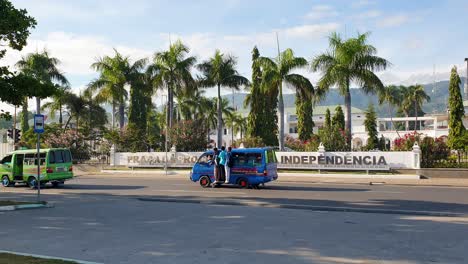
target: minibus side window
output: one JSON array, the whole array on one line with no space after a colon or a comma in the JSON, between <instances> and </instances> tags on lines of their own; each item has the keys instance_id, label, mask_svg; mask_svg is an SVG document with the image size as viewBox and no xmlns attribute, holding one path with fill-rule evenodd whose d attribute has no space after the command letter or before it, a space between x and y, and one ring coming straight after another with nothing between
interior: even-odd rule
<instances>
[{"instance_id":1,"label":"minibus side window","mask_svg":"<svg viewBox=\"0 0 468 264\"><path fill-rule=\"evenodd\" d=\"M251 166L261 166L262 164L262 154L260 153L249 153L247 154L246 165Z\"/></svg>"},{"instance_id":2,"label":"minibus side window","mask_svg":"<svg viewBox=\"0 0 468 264\"><path fill-rule=\"evenodd\" d=\"M54 151L50 151L48 155L50 165L51 164L55 164L55 153Z\"/></svg>"},{"instance_id":3,"label":"minibus side window","mask_svg":"<svg viewBox=\"0 0 468 264\"><path fill-rule=\"evenodd\" d=\"M27 153L29 154L25 154L25 156L23 162L24 165L30 166L35 164L35 154L33 153Z\"/></svg>"},{"instance_id":4,"label":"minibus side window","mask_svg":"<svg viewBox=\"0 0 468 264\"><path fill-rule=\"evenodd\" d=\"M8 155L6 156L1 160L1 164L4 164L11 163L12 157L12 155Z\"/></svg>"},{"instance_id":5,"label":"minibus side window","mask_svg":"<svg viewBox=\"0 0 468 264\"><path fill-rule=\"evenodd\" d=\"M54 151L55 155L54 154L55 158L55 162L58 163L64 163L63 151L59 150Z\"/></svg>"},{"instance_id":6,"label":"minibus side window","mask_svg":"<svg viewBox=\"0 0 468 264\"><path fill-rule=\"evenodd\" d=\"M232 157L233 159L233 166L237 166L241 165L239 166L245 165L245 153L241 153L237 152L238 153L233 153Z\"/></svg>"}]
</instances>

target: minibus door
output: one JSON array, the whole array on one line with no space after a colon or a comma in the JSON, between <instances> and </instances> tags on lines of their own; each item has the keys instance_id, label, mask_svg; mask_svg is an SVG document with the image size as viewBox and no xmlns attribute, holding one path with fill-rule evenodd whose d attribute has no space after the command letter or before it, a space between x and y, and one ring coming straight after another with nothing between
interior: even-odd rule
<instances>
[{"instance_id":1,"label":"minibus door","mask_svg":"<svg viewBox=\"0 0 468 264\"><path fill-rule=\"evenodd\" d=\"M13 167L13 170L12 170L14 177L15 180L23 180L23 170L24 154L15 154L14 157L14 162L12 163Z\"/></svg>"}]
</instances>

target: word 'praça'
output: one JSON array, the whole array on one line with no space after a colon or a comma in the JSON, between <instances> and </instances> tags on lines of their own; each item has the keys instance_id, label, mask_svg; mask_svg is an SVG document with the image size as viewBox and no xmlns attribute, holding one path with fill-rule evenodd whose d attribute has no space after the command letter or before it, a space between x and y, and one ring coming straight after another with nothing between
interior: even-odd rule
<instances>
[{"instance_id":1,"label":"word 'pra\u00e7a'","mask_svg":"<svg viewBox=\"0 0 468 264\"><path fill-rule=\"evenodd\" d=\"M317 156L281 156L280 160L281 164L308 164L331 165L378 165L376 166L383 165L387 165L387 163L384 156L378 156L380 157L374 156L326 156L321 155Z\"/></svg>"},{"instance_id":2,"label":"word 'pra\u00e7a'","mask_svg":"<svg viewBox=\"0 0 468 264\"><path fill-rule=\"evenodd\" d=\"M133 156L128 156L127 159L128 164L149 165L153 165L162 164L166 162L166 157L161 155L161 156L142 155L140 156L135 155ZM192 164L196 162L198 158L197 156L178 156L177 158L173 156L168 156L167 162L169 163L173 163Z\"/></svg>"}]
</instances>

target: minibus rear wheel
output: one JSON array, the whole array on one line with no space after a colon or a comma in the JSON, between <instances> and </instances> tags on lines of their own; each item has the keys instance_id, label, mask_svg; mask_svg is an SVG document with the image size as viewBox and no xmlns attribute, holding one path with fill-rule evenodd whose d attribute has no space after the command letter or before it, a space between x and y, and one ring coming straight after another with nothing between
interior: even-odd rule
<instances>
[{"instance_id":1,"label":"minibus rear wheel","mask_svg":"<svg viewBox=\"0 0 468 264\"><path fill-rule=\"evenodd\" d=\"M199 180L200 186L203 186L201 187L206 188L210 186L211 182L209 177L207 176L202 176L202 178L201 176Z\"/></svg>"},{"instance_id":2,"label":"minibus rear wheel","mask_svg":"<svg viewBox=\"0 0 468 264\"><path fill-rule=\"evenodd\" d=\"M250 187L249 186L249 184L247 179L245 178L240 178L238 181L238 183L239 187L244 188Z\"/></svg>"},{"instance_id":3,"label":"minibus rear wheel","mask_svg":"<svg viewBox=\"0 0 468 264\"><path fill-rule=\"evenodd\" d=\"M37 187L37 182L36 178L31 176L32 177L29 177L27 182L29 187L29 188L34 189Z\"/></svg>"}]
</instances>

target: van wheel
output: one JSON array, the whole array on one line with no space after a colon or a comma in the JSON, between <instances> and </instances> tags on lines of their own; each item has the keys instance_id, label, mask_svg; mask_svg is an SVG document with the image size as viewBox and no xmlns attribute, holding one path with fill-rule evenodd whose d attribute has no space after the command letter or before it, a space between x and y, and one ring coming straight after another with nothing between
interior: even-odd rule
<instances>
[{"instance_id":1,"label":"van wheel","mask_svg":"<svg viewBox=\"0 0 468 264\"><path fill-rule=\"evenodd\" d=\"M37 181L35 177L29 177L27 182L29 187L29 188L33 189L37 188Z\"/></svg>"},{"instance_id":2,"label":"van wheel","mask_svg":"<svg viewBox=\"0 0 468 264\"><path fill-rule=\"evenodd\" d=\"M199 180L200 186L203 186L201 187L206 188L210 186L211 182L210 178L207 176L202 176Z\"/></svg>"},{"instance_id":3,"label":"van wheel","mask_svg":"<svg viewBox=\"0 0 468 264\"><path fill-rule=\"evenodd\" d=\"M238 183L239 187L243 188L247 188L249 185L248 180L244 178L240 178L237 183Z\"/></svg>"},{"instance_id":4,"label":"van wheel","mask_svg":"<svg viewBox=\"0 0 468 264\"><path fill-rule=\"evenodd\" d=\"M12 183L7 175L4 175L2 178L2 185L5 187L10 187L14 185L14 183Z\"/></svg>"}]
</instances>

